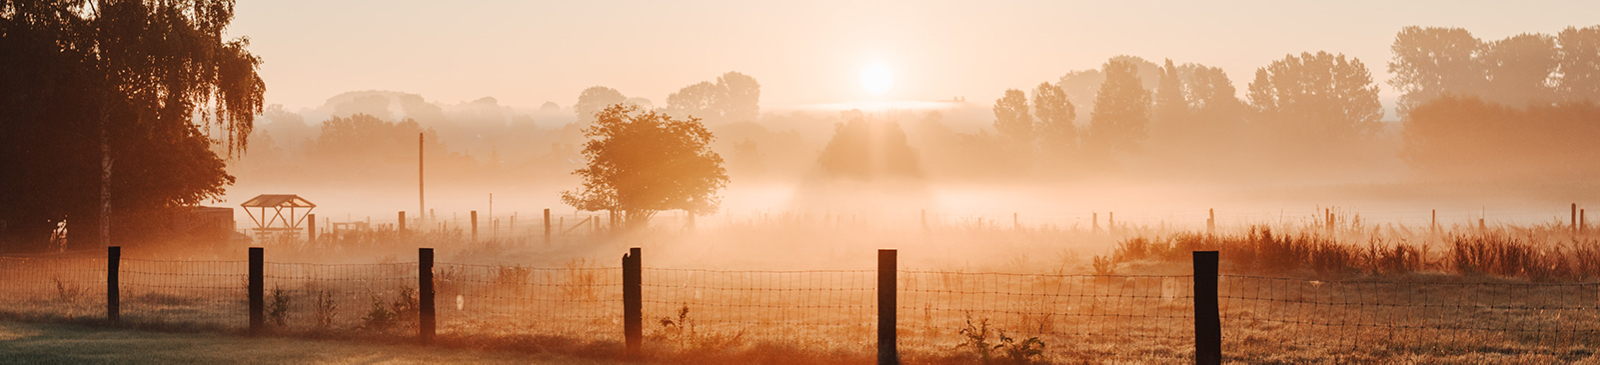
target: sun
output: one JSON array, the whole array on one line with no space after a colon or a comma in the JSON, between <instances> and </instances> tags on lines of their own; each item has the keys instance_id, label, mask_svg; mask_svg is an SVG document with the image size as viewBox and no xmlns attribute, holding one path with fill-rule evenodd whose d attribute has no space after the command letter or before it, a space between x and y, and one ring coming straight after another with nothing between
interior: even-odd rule
<instances>
[{"instance_id":1,"label":"sun","mask_svg":"<svg viewBox=\"0 0 1600 365\"><path fill-rule=\"evenodd\" d=\"M872 96L881 96L887 93L892 87L894 83L894 76L892 71L888 66L881 63L874 63L868 65L862 69L860 81L862 89L868 94Z\"/></svg>"}]
</instances>

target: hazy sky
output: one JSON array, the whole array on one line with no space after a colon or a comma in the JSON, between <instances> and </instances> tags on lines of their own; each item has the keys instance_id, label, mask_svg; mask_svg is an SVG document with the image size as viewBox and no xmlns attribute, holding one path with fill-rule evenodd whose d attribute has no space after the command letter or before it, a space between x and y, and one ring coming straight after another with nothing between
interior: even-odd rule
<instances>
[{"instance_id":1,"label":"hazy sky","mask_svg":"<svg viewBox=\"0 0 1600 365\"><path fill-rule=\"evenodd\" d=\"M1600 1L1236 1L1201 4L1185 1L874 2L870 1L408 1L240 0L230 35L251 37L253 51L265 59L261 72L268 85L267 101L294 108L319 106L329 96L346 91L378 89L421 93L426 99L454 103L493 95L504 105L533 108L549 100L569 107L583 88L600 84L663 104L667 93L728 71L741 71L761 81L763 107L870 100L860 85L861 70L876 61L893 71L895 84L881 99L934 100L962 96L974 102L991 102L1007 88L1024 88L1057 79L1067 71L1097 67L1108 57L1126 53L1159 62L1163 58L1222 67L1242 90L1256 69L1289 53L1323 50L1353 56L1366 63L1380 83L1387 80L1388 48L1399 28L1410 25L1463 27L1486 40L1527 32L1554 33L1566 27L1600 25ZM1395 94L1384 84L1380 86L1386 96Z\"/></svg>"}]
</instances>

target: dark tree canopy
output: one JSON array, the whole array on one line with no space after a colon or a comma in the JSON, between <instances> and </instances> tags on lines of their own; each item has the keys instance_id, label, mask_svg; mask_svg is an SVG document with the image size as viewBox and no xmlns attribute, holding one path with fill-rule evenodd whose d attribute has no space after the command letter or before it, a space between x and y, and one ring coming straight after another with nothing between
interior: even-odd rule
<instances>
[{"instance_id":1,"label":"dark tree canopy","mask_svg":"<svg viewBox=\"0 0 1600 365\"><path fill-rule=\"evenodd\" d=\"M719 209L720 197L716 195L729 181L723 166L723 159L708 147L714 137L697 118L677 119L656 111L642 111L639 107L617 104L608 107L595 114L596 120L583 131L589 139L582 151L587 161L586 167L573 171L584 180L579 188L561 192L561 199L564 203L585 211L605 210L622 213L623 224L630 227L641 227L657 212L665 210L684 210L694 214L709 214Z\"/></svg>"},{"instance_id":2,"label":"dark tree canopy","mask_svg":"<svg viewBox=\"0 0 1600 365\"><path fill-rule=\"evenodd\" d=\"M1189 109L1189 104L1184 95L1183 85L1177 68L1169 58L1161 70L1157 90L1156 88L1152 116L1152 122L1158 124L1171 124L1184 122L1188 119Z\"/></svg>"},{"instance_id":3,"label":"dark tree canopy","mask_svg":"<svg viewBox=\"0 0 1600 365\"><path fill-rule=\"evenodd\" d=\"M1560 55L1558 68L1562 77L1557 87L1565 100L1576 101L1586 100L1600 102L1600 26L1592 26L1584 28L1568 27L1557 35Z\"/></svg>"},{"instance_id":4,"label":"dark tree canopy","mask_svg":"<svg viewBox=\"0 0 1600 365\"><path fill-rule=\"evenodd\" d=\"M233 17L233 2L223 1L52 1L0 2L0 116L0 163L7 171L0 179L0 228L0 244L23 250L40 249L60 224L68 223L70 245L84 249L98 244L105 233L126 244L161 233L159 227L128 219L163 214L219 196L234 179L225 172L223 160L211 150L213 137L230 157L243 152L256 115L261 112L265 85L256 72L260 59L249 52L247 39L225 40L222 35ZM112 224L108 233L99 230L107 220L127 223Z\"/></svg>"}]
</instances>

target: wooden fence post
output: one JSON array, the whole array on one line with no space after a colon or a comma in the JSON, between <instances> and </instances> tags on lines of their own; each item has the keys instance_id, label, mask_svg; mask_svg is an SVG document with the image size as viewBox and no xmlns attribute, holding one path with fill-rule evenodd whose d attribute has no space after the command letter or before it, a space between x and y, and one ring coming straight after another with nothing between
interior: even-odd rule
<instances>
[{"instance_id":1,"label":"wooden fence post","mask_svg":"<svg viewBox=\"0 0 1600 365\"><path fill-rule=\"evenodd\" d=\"M249 306L249 335L254 336L260 334L264 321L264 259L263 247L250 247L249 252L248 292Z\"/></svg>"},{"instance_id":2,"label":"wooden fence post","mask_svg":"<svg viewBox=\"0 0 1600 365\"><path fill-rule=\"evenodd\" d=\"M899 364L899 357L897 351L897 249L879 249L878 254L877 292L878 322L877 344L878 364L882 365Z\"/></svg>"},{"instance_id":3,"label":"wooden fence post","mask_svg":"<svg viewBox=\"0 0 1600 365\"><path fill-rule=\"evenodd\" d=\"M1214 234L1215 228L1215 221L1214 208L1212 209L1208 209L1207 230L1207 234Z\"/></svg>"},{"instance_id":4,"label":"wooden fence post","mask_svg":"<svg viewBox=\"0 0 1600 365\"><path fill-rule=\"evenodd\" d=\"M625 341L627 354L631 357L637 357L642 344L642 273L641 248L633 246L623 258L623 286Z\"/></svg>"},{"instance_id":5,"label":"wooden fence post","mask_svg":"<svg viewBox=\"0 0 1600 365\"><path fill-rule=\"evenodd\" d=\"M397 233L403 233L406 229L406 215L404 211L399 211L398 216Z\"/></svg>"},{"instance_id":6,"label":"wooden fence post","mask_svg":"<svg viewBox=\"0 0 1600 365\"><path fill-rule=\"evenodd\" d=\"M475 243L478 241L478 225L477 212L474 210L470 212L471 232L471 241Z\"/></svg>"},{"instance_id":7,"label":"wooden fence post","mask_svg":"<svg viewBox=\"0 0 1600 365\"><path fill-rule=\"evenodd\" d=\"M106 290L107 318L110 323L114 325L120 323L120 291L119 282L120 260L121 253L120 246L108 246L107 267L107 285Z\"/></svg>"},{"instance_id":8,"label":"wooden fence post","mask_svg":"<svg viewBox=\"0 0 1600 365\"><path fill-rule=\"evenodd\" d=\"M308 225L307 229L308 237L308 242L315 242L317 234L316 214L307 214L307 221Z\"/></svg>"},{"instance_id":9,"label":"wooden fence post","mask_svg":"<svg viewBox=\"0 0 1600 365\"><path fill-rule=\"evenodd\" d=\"M1571 227L1569 230L1575 235L1578 231L1578 209L1575 203L1571 203L1571 220L1568 222L1571 222Z\"/></svg>"},{"instance_id":10,"label":"wooden fence post","mask_svg":"<svg viewBox=\"0 0 1600 365\"><path fill-rule=\"evenodd\" d=\"M419 283L419 339L422 344L427 344L431 342L435 334L436 314L434 284L433 280L434 252L433 248L419 248L419 269L418 273Z\"/></svg>"},{"instance_id":11,"label":"wooden fence post","mask_svg":"<svg viewBox=\"0 0 1600 365\"><path fill-rule=\"evenodd\" d=\"M546 207L543 211L544 235L544 241L545 245L549 245L551 242L551 222L550 209Z\"/></svg>"},{"instance_id":12,"label":"wooden fence post","mask_svg":"<svg viewBox=\"0 0 1600 365\"><path fill-rule=\"evenodd\" d=\"M1221 334L1218 295L1218 251L1194 251L1193 255L1194 303L1196 364L1220 364L1222 359L1221 350Z\"/></svg>"}]
</instances>

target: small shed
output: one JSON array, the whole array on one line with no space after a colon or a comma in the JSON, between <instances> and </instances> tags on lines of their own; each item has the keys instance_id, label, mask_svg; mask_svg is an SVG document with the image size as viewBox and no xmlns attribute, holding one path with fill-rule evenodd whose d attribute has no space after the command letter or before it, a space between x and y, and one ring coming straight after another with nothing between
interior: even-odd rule
<instances>
[{"instance_id":1,"label":"small shed","mask_svg":"<svg viewBox=\"0 0 1600 365\"><path fill-rule=\"evenodd\" d=\"M259 236L278 234L298 235L302 225L316 204L294 194L263 194L250 199L241 204L255 225L254 231Z\"/></svg>"}]
</instances>

